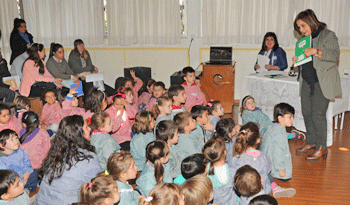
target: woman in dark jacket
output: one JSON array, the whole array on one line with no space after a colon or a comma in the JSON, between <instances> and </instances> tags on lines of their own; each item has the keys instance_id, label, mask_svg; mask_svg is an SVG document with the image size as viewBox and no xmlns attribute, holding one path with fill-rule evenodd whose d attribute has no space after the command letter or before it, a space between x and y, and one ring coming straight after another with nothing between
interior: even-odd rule
<instances>
[{"instance_id":1,"label":"woman in dark jacket","mask_svg":"<svg viewBox=\"0 0 350 205\"><path fill-rule=\"evenodd\" d=\"M10 40L10 45L12 52L10 61L10 65L11 65L14 59L18 56L25 52L26 50L30 48L33 42L33 36L29 33L28 32L26 28L26 23L23 19L19 19L17 17L14 21L14 27L11 33Z\"/></svg>"}]
</instances>

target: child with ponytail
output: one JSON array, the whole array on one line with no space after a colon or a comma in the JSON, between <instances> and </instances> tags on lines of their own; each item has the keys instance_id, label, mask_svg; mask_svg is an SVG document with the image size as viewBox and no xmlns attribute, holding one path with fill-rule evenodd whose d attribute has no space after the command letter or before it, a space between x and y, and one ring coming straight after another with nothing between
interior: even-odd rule
<instances>
[{"instance_id":1,"label":"child with ponytail","mask_svg":"<svg viewBox=\"0 0 350 205\"><path fill-rule=\"evenodd\" d=\"M282 188L277 185L274 179L271 175L272 165L269 157L259 150L260 144L260 136L259 129L258 125L253 122L249 122L242 126L240 132L236 138L236 142L234 146L234 153L235 159L233 163L233 166L236 170L243 166L247 164L257 170L264 181L263 188L266 194L268 194L272 191L275 198L282 197L289 197L294 196L296 192L295 189L289 188Z\"/></svg>"},{"instance_id":2,"label":"child with ponytail","mask_svg":"<svg viewBox=\"0 0 350 205\"><path fill-rule=\"evenodd\" d=\"M138 205L185 205L183 197L181 193L181 188L177 184L171 183L165 183L157 186L151 191L149 196L147 197L142 197L139 202Z\"/></svg>"},{"instance_id":3,"label":"child with ponytail","mask_svg":"<svg viewBox=\"0 0 350 205\"><path fill-rule=\"evenodd\" d=\"M31 107L31 103L28 97L22 96L17 96L14 101L16 112L11 118L15 125L16 131L18 132L23 129L22 122L22 117L25 112L29 111L29 110Z\"/></svg>"},{"instance_id":4,"label":"child with ponytail","mask_svg":"<svg viewBox=\"0 0 350 205\"><path fill-rule=\"evenodd\" d=\"M139 110L146 110L146 105L149 100L152 96L153 92L153 86L156 81L153 79L148 79L146 83L144 83L142 87L138 92L139 95L138 100L138 106Z\"/></svg>"},{"instance_id":5,"label":"child with ponytail","mask_svg":"<svg viewBox=\"0 0 350 205\"><path fill-rule=\"evenodd\" d=\"M156 100L158 101L153 105L153 107L152 111L155 116L156 120L155 128L156 127L158 123L164 120L172 120L173 118L172 114L171 116L172 110L172 101L170 98L166 97L160 97Z\"/></svg>"},{"instance_id":6,"label":"child with ponytail","mask_svg":"<svg viewBox=\"0 0 350 205\"><path fill-rule=\"evenodd\" d=\"M80 203L77 203L83 205L83 204L96 205L112 205L116 204L119 200L120 198L120 194L119 192L117 183L115 182L111 176L105 176L101 175L92 179L91 182L82 184L80 190Z\"/></svg>"},{"instance_id":7,"label":"child with ponytail","mask_svg":"<svg viewBox=\"0 0 350 205\"><path fill-rule=\"evenodd\" d=\"M169 158L169 147L164 141L160 141L156 140L148 144L146 148L146 164L144 167L140 176L136 182L137 188L143 196L148 196L153 188L157 185L164 183L173 183L173 179L170 175L169 166L163 166L168 162Z\"/></svg>"},{"instance_id":8,"label":"child with ponytail","mask_svg":"<svg viewBox=\"0 0 350 205\"><path fill-rule=\"evenodd\" d=\"M136 179L137 173L137 167L133 158L131 154L125 151L121 151L120 153L113 153L109 158L107 162L107 168L104 172L100 174L105 175L109 175L117 182L120 193L120 201L117 205L137 205L139 200L138 197L141 195L133 189L131 185L129 185L128 180Z\"/></svg>"},{"instance_id":9,"label":"child with ponytail","mask_svg":"<svg viewBox=\"0 0 350 205\"><path fill-rule=\"evenodd\" d=\"M136 114L135 121L135 122L132 127L132 132L135 134L130 143L130 151L133 157L134 157L135 163L137 167L137 171L142 171L146 161L146 148L147 144L155 140L154 134L153 133L153 129L155 125L155 120L152 113L147 111L140 111Z\"/></svg>"},{"instance_id":10,"label":"child with ponytail","mask_svg":"<svg viewBox=\"0 0 350 205\"><path fill-rule=\"evenodd\" d=\"M210 124L211 124L215 127L217 122L219 121L224 114L224 110L220 101L216 100L210 100L207 105L210 119Z\"/></svg>"},{"instance_id":11,"label":"child with ponytail","mask_svg":"<svg viewBox=\"0 0 350 205\"><path fill-rule=\"evenodd\" d=\"M112 130L112 124L110 116L105 112L97 112L92 116L91 120L91 124L90 126L93 132L90 139L90 143L94 146L95 146L97 156L98 156L100 164L102 168L102 169L106 169L106 164L108 159L111 154L117 151L121 148L119 145L109 134Z\"/></svg>"},{"instance_id":12,"label":"child with ponytail","mask_svg":"<svg viewBox=\"0 0 350 205\"><path fill-rule=\"evenodd\" d=\"M232 202L237 200L237 196L234 191L232 182L234 177L235 170L225 162L226 155L225 142L220 138L215 139L211 139L206 142L202 150L203 155L209 160L208 169L209 170L207 175L213 184L214 192L214 203L229 204Z\"/></svg>"},{"instance_id":13,"label":"child with ponytail","mask_svg":"<svg viewBox=\"0 0 350 205\"><path fill-rule=\"evenodd\" d=\"M32 168L36 170L40 168L43 160L44 160L49 150L51 145L50 141L50 137L46 130L39 128L39 117L34 111L28 111L23 114L22 119L22 126L24 127L20 132L20 138L19 140L21 144L20 147L22 149L26 152L30 161Z\"/></svg>"}]
</instances>

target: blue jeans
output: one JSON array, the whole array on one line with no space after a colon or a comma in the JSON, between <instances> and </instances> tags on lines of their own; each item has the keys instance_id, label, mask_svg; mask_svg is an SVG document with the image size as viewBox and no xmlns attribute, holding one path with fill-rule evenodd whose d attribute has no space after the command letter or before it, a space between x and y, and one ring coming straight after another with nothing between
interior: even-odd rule
<instances>
[{"instance_id":1,"label":"blue jeans","mask_svg":"<svg viewBox=\"0 0 350 205\"><path fill-rule=\"evenodd\" d=\"M4 97L5 98L5 102L13 102L15 97L15 92L9 89L2 87L0 87L0 97Z\"/></svg>"},{"instance_id":2,"label":"blue jeans","mask_svg":"<svg viewBox=\"0 0 350 205\"><path fill-rule=\"evenodd\" d=\"M30 175L26 184L24 188L28 188L30 192L31 193L35 192L37 187L38 181L38 176L37 178L38 172L37 168L36 170L35 168L32 173Z\"/></svg>"}]
</instances>

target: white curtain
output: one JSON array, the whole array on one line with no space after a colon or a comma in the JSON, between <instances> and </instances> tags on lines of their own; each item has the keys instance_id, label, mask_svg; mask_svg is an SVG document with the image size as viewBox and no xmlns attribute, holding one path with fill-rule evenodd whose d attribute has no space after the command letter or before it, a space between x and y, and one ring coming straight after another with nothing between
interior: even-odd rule
<instances>
[{"instance_id":1,"label":"white curtain","mask_svg":"<svg viewBox=\"0 0 350 205\"><path fill-rule=\"evenodd\" d=\"M110 45L121 45L125 46L137 44L177 44L181 42L180 19L180 8L178 0L107 0L106 10L107 12L107 22L108 40Z\"/></svg>"},{"instance_id":2,"label":"white curtain","mask_svg":"<svg viewBox=\"0 0 350 205\"><path fill-rule=\"evenodd\" d=\"M0 23L1 35L2 35L1 39L2 47L1 45L1 50L3 57L3 58L8 59L8 65L11 54L10 41L10 35L14 26L14 22L13 24L15 18L19 18L19 13L17 5L17 2L12 0L0 0Z\"/></svg>"},{"instance_id":3,"label":"white curtain","mask_svg":"<svg viewBox=\"0 0 350 205\"><path fill-rule=\"evenodd\" d=\"M332 1L324 0L315 1L305 0L288 0L284 1L278 0L203 0L202 15L202 32L204 44L222 44L233 43L256 44L261 44L265 33L271 31L276 33L279 43L284 46L291 46L295 44L295 41L293 24L296 14L308 8L312 9L320 20L328 24L330 29L334 31L338 36L340 45L348 45L350 36L349 29L349 0L343 0Z\"/></svg>"},{"instance_id":4,"label":"white curtain","mask_svg":"<svg viewBox=\"0 0 350 205\"><path fill-rule=\"evenodd\" d=\"M64 46L73 46L74 40L79 38L83 40L86 45L96 45L103 44L104 27L103 14L103 0L61 0L57 1L47 0L23 0L24 15L26 20L28 31L34 36L34 42L42 43L46 46L49 46L51 42L61 43Z\"/></svg>"}]
</instances>

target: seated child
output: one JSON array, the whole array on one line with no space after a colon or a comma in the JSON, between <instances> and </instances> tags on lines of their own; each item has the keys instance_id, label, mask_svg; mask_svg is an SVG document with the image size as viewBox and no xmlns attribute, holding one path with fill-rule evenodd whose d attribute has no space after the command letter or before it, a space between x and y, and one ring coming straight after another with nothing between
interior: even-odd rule
<instances>
[{"instance_id":1,"label":"seated child","mask_svg":"<svg viewBox=\"0 0 350 205\"><path fill-rule=\"evenodd\" d=\"M196 175L185 182L182 187L182 194L184 198L185 205L206 205L211 201L213 200L213 185L211 181L208 177L200 175Z\"/></svg>"},{"instance_id":2,"label":"seated child","mask_svg":"<svg viewBox=\"0 0 350 205\"><path fill-rule=\"evenodd\" d=\"M186 109L182 105L186 103L186 98L187 98L184 87L180 85L178 85L174 84L176 85L171 85L168 91L168 95L169 97L172 101L172 114L171 112L172 118L177 114L177 113L186 111Z\"/></svg>"},{"instance_id":3,"label":"seated child","mask_svg":"<svg viewBox=\"0 0 350 205\"><path fill-rule=\"evenodd\" d=\"M130 151L135 161L135 163L137 167L137 171L142 171L144 166L145 166L146 160L146 146L151 142L155 140L154 134L153 133L153 129L155 125L155 121L152 113L147 111L140 111L136 114L135 121L135 122L132 127L132 132L135 134L130 143Z\"/></svg>"},{"instance_id":4,"label":"seated child","mask_svg":"<svg viewBox=\"0 0 350 205\"><path fill-rule=\"evenodd\" d=\"M11 120L10 111L9 107L6 104L0 103L0 131L4 130L5 129L10 129L16 131L16 133L19 133L19 130L16 130L16 125L15 127L14 121Z\"/></svg>"},{"instance_id":5,"label":"seated child","mask_svg":"<svg viewBox=\"0 0 350 205\"><path fill-rule=\"evenodd\" d=\"M204 139L200 139L198 138L199 136L193 134L193 132L196 128L196 124L194 119L192 118L191 114L186 111L187 112L181 112L175 115L174 117L174 121L178 128L179 136L178 144L176 145L176 149L179 159L180 163L185 158L191 155L196 153L200 153L202 148L204 144Z\"/></svg>"},{"instance_id":6,"label":"seated child","mask_svg":"<svg viewBox=\"0 0 350 205\"><path fill-rule=\"evenodd\" d=\"M185 67L182 71L183 77L185 81L182 85L185 89L185 92L187 97L186 102L184 106L187 110L189 110L195 105L207 105L204 93L201 90L195 83L195 72L193 68L191 67Z\"/></svg>"},{"instance_id":7,"label":"seated child","mask_svg":"<svg viewBox=\"0 0 350 205\"><path fill-rule=\"evenodd\" d=\"M121 94L125 94L125 99L127 103L125 104L125 108L127 115L128 119L129 118L131 125L134 123L134 119L138 110L136 103L135 104L134 91L130 88L125 88L124 91L121 91Z\"/></svg>"},{"instance_id":8,"label":"seated child","mask_svg":"<svg viewBox=\"0 0 350 205\"><path fill-rule=\"evenodd\" d=\"M87 119L85 115L85 110L82 108L78 107L79 103L76 93L77 93L76 88L72 89L70 89L68 94L64 97L64 101L62 103L62 108L60 114L61 119L62 119L67 116L78 115L84 116L82 117L85 119ZM63 93L62 91L61 95L61 97Z\"/></svg>"},{"instance_id":9,"label":"seated child","mask_svg":"<svg viewBox=\"0 0 350 205\"><path fill-rule=\"evenodd\" d=\"M293 107L288 104L284 103L279 103L274 108L274 119L276 123L273 124L268 128L263 136L263 139L261 145L261 151L267 155L271 161L272 167L271 175L275 178L284 180L288 180L292 178L292 160L288 142L287 137L287 133L285 128L292 126L294 119L294 115L295 111Z\"/></svg>"},{"instance_id":10,"label":"seated child","mask_svg":"<svg viewBox=\"0 0 350 205\"><path fill-rule=\"evenodd\" d=\"M106 94L96 88L94 88L87 94L84 105L85 111L85 116L82 117L85 119L91 118L93 114L97 112L101 112L105 110L107 106Z\"/></svg>"},{"instance_id":11,"label":"seated child","mask_svg":"<svg viewBox=\"0 0 350 205\"><path fill-rule=\"evenodd\" d=\"M187 180L197 175L201 175L206 176L207 174L207 167L208 161L203 154L201 154L197 153L199 154L194 154L185 158L182 162L181 165L181 174L177 177L174 179L174 183L181 185Z\"/></svg>"},{"instance_id":12,"label":"seated child","mask_svg":"<svg viewBox=\"0 0 350 205\"><path fill-rule=\"evenodd\" d=\"M200 89L201 87L201 79L197 76L196 75L195 83Z\"/></svg>"},{"instance_id":13,"label":"seated child","mask_svg":"<svg viewBox=\"0 0 350 205\"><path fill-rule=\"evenodd\" d=\"M109 158L107 162L107 169L104 173L105 175L109 175L113 177L113 179L117 182L120 193L120 201L118 205L137 205L139 200L137 198L141 195L136 191L132 187L128 182L128 180L136 179L137 173L137 167L133 158L131 154L125 151L121 151L120 153L113 153Z\"/></svg>"},{"instance_id":14,"label":"seated child","mask_svg":"<svg viewBox=\"0 0 350 205\"><path fill-rule=\"evenodd\" d=\"M152 111L153 105L156 103L157 99L164 95L166 92L165 86L163 82L159 81L157 81L157 82L153 84L153 93L149 100L146 103L146 110L148 111Z\"/></svg>"},{"instance_id":15,"label":"seated child","mask_svg":"<svg viewBox=\"0 0 350 205\"><path fill-rule=\"evenodd\" d=\"M184 201L183 196L181 193L181 187L173 183L164 183L155 187L150 193L149 197L144 197L140 198L139 205L185 205Z\"/></svg>"},{"instance_id":16,"label":"seated child","mask_svg":"<svg viewBox=\"0 0 350 205\"><path fill-rule=\"evenodd\" d=\"M113 205L115 204L119 201L120 197L119 188L116 182L115 182L111 176L105 176L101 175L92 179L91 182L82 184L80 190L80 203L77 204L94 204Z\"/></svg>"},{"instance_id":17,"label":"seated child","mask_svg":"<svg viewBox=\"0 0 350 205\"><path fill-rule=\"evenodd\" d=\"M130 69L130 74L132 78L124 78L124 80L123 80L118 88L116 88L118 92L121 92L123 88L131 88L133 91L133 97L136 107L138 106L138 92L141 88L143 85L143 81L139 78L136 76L135 71ZM110 102L109 104L112 102L110 101L108 102Z\"/></svg>"},{"instance_id":18,"label":"seated child","mask_svg":"<svg viewBox=\"0 0 350 205\"><path fill-rule=\"evenodd\" d=\"M170 174L172 178L175 178L180 175L181 170L180 166L180 162L177 155L175 146L174 145L178 143L179 138L178 129L174 121L172 120L166 120L162 121L157 125L155 133L156 133L156 140L160 140L166 142L170 149L169 162L165 165L170 167Z\"/></svg>"},{"instance_id":19,"label":"seated child","mask_svg":"<svg viewBox=\"0 0 350 205\"><path fill-rule=\"evenodd\" d=\"M138 95L139 93L138 102L138 106L139 110L145 110L146 108L146 104L149 100L151 97L153 93L153 86L156 81L153 79L148 79L148 81L147 82L143 84L142 88L139 90Z\"/></svg>"},{"instance_id":20,"label":"seated child","mask_svg":"<svg viewBox=\"0 0 350 205\"><path fill-rule=\"evenodd\" d=\"M249 205L278 205L278 204L277 200L273 197L269 195L263 194L265 195L261 195L257 196L250 201Z\"/></svg>"},{"instance_id":21,"label":"seated child","mask_svg":"<svg viewBox=\"0 0 350 205\"><path fill-rule=\"evenodd\" d=\"M41 128L46 128L51 136L52 136L52 134L57 132L59 123L61 119L60 115L61 107L60 103L57 101L56 91L52 89L49 89L45 90L41 98L43 105L42 113L40 118L40 122L43 127Z\"/></svg>"},{"instance_id":22,"label":"seated child","mask_svg":"<svg viewBox=\"0 0 350 205\"><path fill-rule=\"evenodd\" d=\"M0 170L0 204L7 205L30 205L30 200L28 194L24 190L24 185L19 176L15 171L8 169L2 169L4 170Z\"/></svg>"},{"instance_id":23,"label":"seated child","mask_svg":"<svg viewBox=\"0 0 350 205\"><path fill-rule=\"evenodd\" d=\"M30 107L31 107L31 103L28 97L22 96L17 96L14 101L16 110L16 112L11 118L15 125L15 131L19 132L19 131L23 129L22 122L22 116L24 112L29 111Z\"/></svg>"},{"instance_id":24,"label":"seated child","mask_svg":"<svg viewBox=\"0 0 350 205\"><path fill-rule=\"evenodd\" d=\"M247 164L251 166L256 169L264 180L263 187L266 194L270 194L272 188L273 195L277 198L286 196L290 197L295 195L295 189L291 188L284 189L277 185L274 179L270 174L272 169L272 165L269 157L262 152L258 150L260 146L260 135L258 126L252 122L248 122L247 124L243 125L239 133L236 138L236 142L234 146L234 155L236 158L233 162L233 166L237 169Z\"/></svg>"},{"instance_id":25,"label":"seated child","mask_svg":"<svg viewBox=\"0 0 350 205\"><path fill-rule=\"evenodd\" d=\"M156 122L155 127L156 127L158 123L164 120L172 120L173 118L171 114L172 112L172 101L170 98L166 97L161 97L159 98L158 98L156 103L153 107L152 111L155 116L156 120Z\"/></svg>"},{"instance_id":26,"label":"seated child","mask_svg":"<svg viewBox=\"0 0 350 205\"><path fill-rule=\"evenodd\" d=\"M92 116L91 120L91 124L90 126L93 132L90 138L90 143L95 147L97 156L98 156L101 167L105 170L107 161L111 154L115 152L120 150L121 148L119 145L109 134L112 130L112 124L110 116L105 112L97 112Z\"/></svg>"},{"instance_id":27,"label":"seated child","mask_svg":"<svg viewBox=\"0 0 350 205\"><path fill-rule=\"evenodd\" d=\"M165 142L156 140L148 144L146 148L146 158L147 162L139 178L136 180L137 188L143 196L148 196L153 188L157 185L164 183L173 183L173 180L170 175L169 171L169 167L165 166L169 159L169 147Z\"/></svg>"},{"instance_id":28,"label":"seated child","mask_svg":"<svg viewBox=\"0 0 350 205\"><path fill-rule=\"evenodd\" d=\"M37 171L33 171L28 157L25 151L19 148L20 144L17 133L14 131L9 129L5 129L0 132L0 169L11 169L17 172L19 176L23 179L26 188L27 188L32 192L36 191L37 183Z\"/></svg>"},{"instance_id":29,"label":"seated child","mask_svg":"<svg viewBox=\"0 0 350 205\"><path fill-rule=\"evenodd\" d=\"M49 135L45 129L39 129L39 117L34 111L28 111L23 114L22 121L24 127L20 132L20 136L21 136L19 140L21 144L20 148L24 150L28 156L31 164L32 168L37 170L40 168L43 161L46 157L51 145L50 139Z\"/></svg>"},{"instance_id":30,"label":"seated child","mask_svg":"<svg viewBox=\"0 0 350 205\"><path fill-rule=\"evenodd\" d=\"M217 122L219 121L224 114L224 110L220 102L221 101L216 101L210 100L207 105L209 114L210 114L210 124L211 124L215 127Z\"/></svg>"},{"instance_id":31,"label":"seated child","mask_svg":"<svg viewBox=\"0 0 350 205\"><path fill-rule=\"evenodd\" d=\"M194 129L194 134L198 135L198 138L205 141L203 142L205 142L210 138L213 132L213 125L210 124L208 110L205 106L200 105L196 105L192 107L191 112L192 117L196 122L197 129L195 131Z\"/></svg>"},{"instance_id":32,"label":"seated child","mask_svg":"<svg viewBox=\"0 0 350 205\"><path fill-rule=\"evenodd\" d=\"M263 180L257 170L250 166L250 165L247 165L240 167L237 171L234 177L234 186L236 190L240 195L239 205L248 205L251 200L257 196L264 195L265 193L262 186Z\"/></svg>"},{"instance_id":33,"label":"seated child","mask_svg":"<svg viewBox=\"0 0 350 205\"><path fill-rule=\"evenodd\" d=\"M219 138L223 139L225 143L226 152L227 152L226 158L226 162L232 162L233 158L233 149L236 139L235 135L239 132L240 128L240 125L236 125L235 127L235 124L232 118L228 118L220 120L217 124L216 123L215 131L212 137L213 139Z\"/></svg>"},{"instance_id":34,"label":"seated child","mask_svg":"<svg viewBox=\"0 0 350 205\"><path fill-rule=\"evenodd\" d=\"M235 169L231 166L228 165L225 161L226 155L225 142L220 138L215 139L211 139L205 143L204 147L202 151L203 154L210 163L208 165L209 170L207 175L213 184L214 194L214 203L229 204L232 202L236 201L238 197L234 191L232 182L234 177Z\"/></svg>"}]
</instances>

